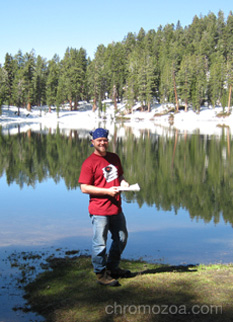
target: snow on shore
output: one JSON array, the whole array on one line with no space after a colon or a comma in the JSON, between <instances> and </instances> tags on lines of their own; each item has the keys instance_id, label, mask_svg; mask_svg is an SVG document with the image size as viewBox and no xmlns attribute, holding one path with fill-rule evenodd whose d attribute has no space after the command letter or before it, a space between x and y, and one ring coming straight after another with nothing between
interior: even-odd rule
<instances>
[{"instance_id":1,"label":"snow on shore","mask_svg":"<svg viewBox=\"0 0 233 322\"><path fill-rule=\"evenodd\" d=\"M89 131L101 126L110 129L110 134L114 133L114 129L117 125L123 136L122 128L125 129L131 127L135 134L143 130L149 130L153 133L162 134L168 131L172 131L175 129L183 133L191 134L192 133L197 133L205 135L222 135L223 131L227 131L233 134L233 114L225 117L220 117L217 115L223 111L222 107L211 108L203 107L198 114L191 110L187 112L181 110L179 113L170 113L164 114L167 108L162 105L153 106L151 112L142 112L137 110L137 106L135 106L131 114L126 114L124 104L118 104L118 113L115 114L113 105L108 106L106 113L97 111L93 112L91 104L85 103L81 103L79 107L78 111L70 111L66 109L59 110L59 116L55 109L50 113L47 106L40 107L33 107L31 113L21 107L19 117L17 114L19 108L12 106L8 107L3 105L2 110L2 115L0 115L0 125L2 128L1 132L4 134L15 134L19 132L25 132L30 129L34 131L47 131L45 130L55 131L59 127L60 131L82 130L88 134ZM121 117L121 122L118 117Z\"/></svg>"}]
</instances>

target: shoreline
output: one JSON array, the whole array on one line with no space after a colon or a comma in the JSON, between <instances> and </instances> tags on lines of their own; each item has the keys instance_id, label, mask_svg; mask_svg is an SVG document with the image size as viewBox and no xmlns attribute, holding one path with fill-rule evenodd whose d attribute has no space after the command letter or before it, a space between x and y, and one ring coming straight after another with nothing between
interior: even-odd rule
<instances>
[{"instance_id":1,"label":"shoreline","mask_svg":"<svg viewBox=\"0 0 233 322\"><path fill-rule=\"evenodd\" d=\"M60 247L60 248L51 247L50 249L38 250L15 250L6 254L6 258L4 259L5 265L8 265L10 269L7 278L3 276L4 281L1 286L2 290L2 296L6 295L4 301L5 303L4 309L2 308L2 319L4 317L10 321L14 321L14 317L17 316L17 321L23 322L29 319L35 319L35 321L44 321L43 317L33 310L33 302L30 304L30 300L34 301L33 296L30 299L30 291L28 293L28 286L30 290L30 285L37 284L37 280L44 276L48 276L48 279L52 278L56 280L57 275L56 271L63 270L66 266L68 267L75 262L83 259L88 262L88 269L92 275L92 288L96 286L94 275L92 271L91 260L91 255L84 251L74 250ZM131 279L121 279L121 282L127 281L128 284L133 283L139 279L139 284L142 277L153 279L159 273L173 274L179 272L189 272L190 269L206 271L214 269L227 271L232 269L232 263L214 263L206 264L198 263L176 264L178 265L146 261L148 260L142 258L136 259L132 259L122 258L122 265L134 266L139 267L143 271L138 273ZM66 278L61 276L58 283L66 283ZM25 288L27 296L25 301ZM172 283L172 274L170 277ZM74 268L75 272L78 267ZM51 283L48 281L48 285ZM43 310L43 306L40 308Z\"/></svg>"},{"instance_id":2,"label":"shoreline","mask_svg":"<svg viewBox=\"0 0 233 322\"><path fill-rule=\"evenodd\" d=\"M48 107L45 106L41 108L35 107L29 112L24 108L20 108L20 116L17 116L18 108L13 106L8 107L3 105L2 110L2 114L0 117L0 125L2 128L2 133L13 134L17 134L20 127L20 132L26 132L30 129L37 131L48 129L56 130L58 128L65 131L76 130L88 131L97 127L101 124L110 130L110 136L113 132L115 126L120 127L131 128L135 132L144 130L148 130L152 132L161 135L165 132L172 131L177 131L182 134L190 134L213 135L221 136L224 133L233 133L233 114L226 116L219 116L223 111L222 107L208 108L202 107L199 113L189 110L186 112L182 110L176 113L170 112L162 105L155 106L150 112L134 110L131 114L127 114L121 104L116 114L113 106L108 107L106 113L97 111L93 112L90 104L82 104L78 111L60 110L58 116L57 112L53 108L52 112L48 112Z\"/></svg>"},{"instance_id":3,"label":"shoreline","mask_svg":"<svg viewBox=\"0 0 233 322\"><path fill-rule=\"evenodd\" d=\"M141 260L122 260L121 266L132 271L130 278L120 278L120 287L105 287L103 293L103 286L98 285L94 275L90 256L80 254L76 251L65 253L66 257L48 257L43 274L36 275L35 279L23 284L25 305L13 308L15 312L24 312L25 318L34 311L38 320L43 317L52 321L64 321L74 316L79 321L102 321L103 317L107 318L106 308L115 303L125 306L146 305L160 307L169 305L174 308L186 308L189 312L191 307L205 308L204 313L199 312L198 317L201 321L205 321L207 312L209 318L213 313L219 322L230 314L228 309L232 301L228 296L231 288L233 264L226 265L222 264L204 265L199 264L179 265L151 264ZM128 313L123 315L119 313L110 315L111 321L118 321L117 317L123 318L124 321L141 321L145 313ZM196 321L197 313L189 315L190 321ZM172 318L176 321L182 313L177 312ZM163 321L170 321L171 315L163 317ZM214 307L219 310L208 312L205 310ZM127 295L129 291L131 295L129 299ZM179 290L182 284L182 292ZM92 317L94 311L94 320Z\"/></svg>"}]
</instances>

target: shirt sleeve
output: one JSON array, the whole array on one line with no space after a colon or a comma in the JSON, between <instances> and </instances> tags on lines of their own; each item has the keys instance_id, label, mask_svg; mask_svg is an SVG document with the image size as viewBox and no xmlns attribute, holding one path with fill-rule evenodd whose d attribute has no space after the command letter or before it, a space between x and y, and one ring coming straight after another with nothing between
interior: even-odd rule
<instances>
[{"instance_id":1,"label":"shirt sleeve","mask_svg":"<svg viewBox=\"0 0 233 322\"><path fill-rule=\"evenodd\" d=\"M86 161L84 161L84 163L82 165L80 174L78 182L81 184L86 184L93 185L94 178L93 175L93 170L90 164Z\"/></svg>"}]
</instances>

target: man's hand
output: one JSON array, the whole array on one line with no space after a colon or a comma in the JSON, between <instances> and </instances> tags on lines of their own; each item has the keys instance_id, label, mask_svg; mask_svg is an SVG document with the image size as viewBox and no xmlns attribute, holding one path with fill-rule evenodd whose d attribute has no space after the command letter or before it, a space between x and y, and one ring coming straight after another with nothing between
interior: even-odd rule
<instances>
[{"instance_id":1,"label":"man's hand","mask_svg":"<svg viewBox=\"0 0 233 322\"><path fill-rule=\"evenodd\" d=\"M110 197L115 197L116 195L120 193L117 187L115 186L114 186L108 189L108 195L112 196Z\"/></svg>"},{"instance_id":2,"label":"man's hand","mask_svg":"<svg viewBox=\"0 0 233 322\"><path fill-rule=\"evenodd\" d=\"M120 184L121 187L129 187L129 183L125 180L123 179Z\"/></svg>"}]
</instances>

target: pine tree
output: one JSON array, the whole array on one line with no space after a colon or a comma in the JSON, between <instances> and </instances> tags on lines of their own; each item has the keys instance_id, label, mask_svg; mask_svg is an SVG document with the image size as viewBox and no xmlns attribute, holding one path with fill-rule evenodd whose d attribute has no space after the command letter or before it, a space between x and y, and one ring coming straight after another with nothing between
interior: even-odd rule
<instances>
[{"instance_id":1,"label":"pine tree","mask_svg":"<svg viewBox=\"0 0 233 322\"><path fill-rule=\"evenodd\" d=\"M226 63L224 58L222 54L220 53L215 53L211 60L212 62L210 67L209 86L209 90L210 102L211 100L213 106L218 105L219 105L222 99L223 92L224 88L224 84L226 80Z\"/></svg>"},{"instance_id":2,"label":"pine tree","mask_svg":"<svg viewBox=\"0 0 233 322\"><path fill-rule=\"evenodd\" d=\"M224 15L222 11L219 11L216 23L216 44L215 48L218 53L224 56L225 59L226 57L226 52L225 35L224 33L225 27Z\"/></svg>"},{"instance_id":3,"label":"pine tree","mask_svg":"<svg viewBox=\"0 0 233 322\"><path fill-rule=\"evenodd\" d=\"M135 35L131 32L130 31L127 35L127 37L125 37L122 43L123 43L126 58L127 60L130 54L134 49L136 44L136 39Z\"/></svg>"},{"instance_id":4,"label":"pine tree","mask_svg":"<svg viewBox=\"0 0 233 322\"><path fill-rule=\"evenodd\" d=\"M122 99L123 95L123 88L125 84L125 76L126 62L124 48L122 44L118 42L119 43L113 43L107 47L105 54L106 69L108 80L107 78L108 90L114 102L116 109L116 104L119 99Z\"/></svg>"},{"instance_id":5,"label":"pine tree","mask_svg":"<svg viewBox=\"0 0 233 322\"><path fill-rule=\"evenodd\" d=\"M89 94L93 100L93 111L95 111L97 107L97 102L99 102L99 106L101 107L101 103L105 96L105 94L108 90L107 85L107 72L106 68L105 57L106 47L103 45L99 45L97 48L94 59L91 61L87 68L87 74L88 90Z\"/></svg>"},{"instance_id":6,"label":"pine tree","mask_svg":"<svg viewBox=\"0 0 233 322\"><path fill-rule=\"evenodd\" d=\"M142 107L146 105L149 112L151 107L152 96L154 81L154 72L153 61L149 53L149 51L147 47L144 48L146 49L142 51L141 54L139 62L138 77L138 94L139 94L138 98L141 103Z\"/></svg>"},{"instance_id":7,"label":"pine tree","mask_svg":"<svg viewBox=\"0 0 233 322\"><path fill-rule=\"evenodd\" d=\"M5 100L7 96L7 81L8 75L5 69L1 67L1 64L0 67L0 116L1 114L1 107Z\"/></svg>"},{"instance_id":8,"label":"pine tree","mask_svg":"<svg viewBox=\"0 0 233 322\"><path fill-rule=\"evenodd\" d=\"M174 30L174 26L173 24L169 24L164 27L163 31L163 35L160 47L159 56L159 63L160 83L159 88L160 98L162 102L173 102L175 98L174 91L174 79L173 75L174 67L173 65L174 63L172 55L170 55L171 48L173 43L175 40Z\"/></svg>"},{"instance_id":9,"label":"pine tree","mask_svg":"<svg viewBox=\"0 0 233 322\"><path fill-rule=\"evenodd\" d=\"M231 100L232 96L232 92L233 78L233 53L228 55L227 64L227 81L228 97L228 113L230 113Z\"/></svg>"},{"instance_id":10,"label":"pine tree","mask_svg":"<svg viewBox=\"0 0 233 322\"><path fill-rule=\"evenodd\" d=\"M160 98L163 103L172 102L173 102L175 98L174 92L174 88L173 69L173 65L171 60L167 59L166 59L163 65L163 67L161 71L160 84Z\"/></svg>"},{"instance_id":11,"label":"pine tree","mask_svg":"<svg viewBox=\"0 0 233 322\"><path fill-rule=\"evenodd\" d=\"M203 103L205 99L207 91L207 69L206 58L200 55L196 55L195 59L194 76L193 74L192 85L191 96L193 108L198 111L199 111L200 107Z\"/></svg>"},{"instance_id":12,"label":"pine tree","mask_svg":"<svg viewBox=\"0 0 233 322\"><path fill-rule=\"evenodd\" d=\"M27 109L29 111L31 111L31 106L33 101L34 95L33 79L35 71L35 56L33 51L29 52L31 53L26 53L24 56L23 72L23 76L24 90L26 99Z\"/></svg>"},{"instance_id":13,"label":"pine tree","mask_svg":"<svg viewBox=\"0 0 233 322\"><path fill-rule=\"evenodd\" d=\"M37 106L40 106L46 102L46 91L47 71L47 63L45 59L44 59L40 56L38 56L36 60L35 67L33 75L34 95L34 101Z\"/></svg>"},{"instance_id":14,"label":"pine tree","mask_svg":"<svg viewBox=\"0 0 233 322\"><path fill-rule=\"evenodd\" d=\"M5 98L8 104L8 108L12 103L12 95L13 83L15 75L16 70L15 62L13 58L10 54L7 53L5 56L4 71L5 69L6 75L5 84L6 96Z\"/></svg>"},{"instance_id":15,"label":"pine tree","mask_svg":"<svg viewBox=\"0 0 233 322\"><path fill-rule=\"evenodd\" d=\"M56 94L56 104L57 114L59 115L60 106L66 101L66 93L64 92L65 86L65 80L64 75L60 74L62 75L59 76L57 89Z\"/></svg>"},{"instance_id":16,"label":"pine tree","mask_svg":"<svg viewBox=\"0 0 233 322\"><path fill-rule=\"evenodd\" d=\"M62 83L63 89L63 98L60 97L59 101L63 100L64 101L68 101L70 105L70 110L72 110L73 102L76 110L78 103L78 101L83 98L86 78L86 72L87 64L86 53L84 49L80 48L80 50L75 49L71 48L67 48L66 52L62 61L61 62L61 74L60 78L63 79L58 83ZM62 94L59 89L59 96Z\"/></svg>"},{"instance_id":17,"label":"pine tree","mask_svg":"<svg viewBox=\"0 0 233 322\"><path fill-rule=\"evenodd\" d=\"M194 72L194 56L189 54L184 56L181 62L180 67L177 78L179 95L185 107L185 111L189 110L188 109L188 105L191 104L191 96L192 80Z\"/></svg>"},{"instance_id":18,"label":"pine tree","mask_svg":"<svg viewBox=\"0 0 233 322\"><path fill-rule=\"evenodd\" d=\"M205 17L201 19L202 25L202 31L200 36L201 38L199 45L199 49L198 52L201 56L202 55L207 57L205 58L209 60L212 54L215 50L217 43L218 36L217 31L217 21L216 17L213 13L209 13L208 16Z\"/></svg>"},{"instance_id":19,"label":"pine tree","mask_svg":"<svg viewBox=\"0 0 233 322\"><path fill-rule=\"evenodd\" d=\"M82 48L80 48L77 53L77 57L76 55L75 60L74 66L75 64L74 71L74 82L76 82L76 86L74 86L74 94L75 98L74 99L75 105L75 109L77 109L78 101L82 100L85 98L86 94L86 76L87 64L86 51Z\"/></svg>"},{"instance_id":20,"label":"pine tree","mask_svg":"<svg viewBox=\"0 0 233 322\"><path fill-rule=\"evenodd\" d=\"M226 57L227 57L233 53L233 15L231 11L228 16L226 25L225 30L225 37L226 53Z\"/></svg>"},{"instance_id":21,"label":"pine tree","mask_svg":"<svg viewBox=\"0 0 233 322\"><path fill-rule=\"evenodd\" d=\"M137 38L136 36L137 46L140 47L140 45L143 49L144 41L146 34L145 30L142 28L141 28L138 33Z\"/></svg>"},{"instance_id":22,"label":"pine tree","mask_svg":"<svg viewBox=\"0 0 233 322\"><path fill-rule=\"evenodd\" d=\"M140 59L138 51L136 49L129 54L128 62L126 72L126 78L125 93L125 97L127 100L127 109L131 112L132 112L132 108L139 95L138 88L138 84L139 64L139 59Z\"/></svg>"},{"instance_id":23,"label":"pine tree","mask_svg":"<svg viewBox=\"0 0 233 322\"><path fill-rule=\"evenodd\" d=\"M23 68L19 68L16 73L14 78L13 85L13 99L14 105L15 103L18 108L18 117L20 114L20 106L21 108L24 104L25 105L26 98L25 93L25 81L23 72Z\"/></svg>"},{"instance_id":24,"label":"pine tree","mask_svg":"<svg viewBox=\"0 0 233 322\"><path fill-rule=\"evenodd\" d=\"M49 107L49 112L51 112L51 106L55 106L57 101L57 93L58 87L59 75L60 61L58 56L56 55L55 55L52 60L51 59L48 63L48 76L46 82L46 102Z\"/></svg>"}]
</instances>

